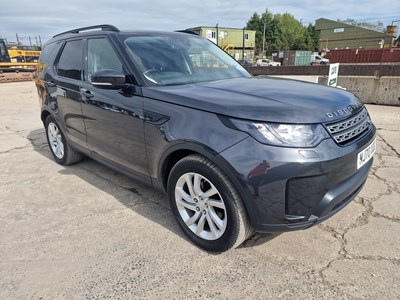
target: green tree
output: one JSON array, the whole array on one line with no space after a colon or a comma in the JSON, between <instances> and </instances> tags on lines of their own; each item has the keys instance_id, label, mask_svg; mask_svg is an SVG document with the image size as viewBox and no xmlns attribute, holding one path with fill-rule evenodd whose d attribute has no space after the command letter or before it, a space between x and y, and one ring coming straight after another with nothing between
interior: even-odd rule
<instances>
[{"instance_id":1,"label":"green tree","mask_svg":"<svg viewBox=\"0 0 400 300\"><path fill-rule=\"evenodd\" d=\"M247 29L256 31L255 38L256 39L255 44L255 49L256 53L262 52L264 42L264 49L274 49L270 44L274 44L278 34L277 27L273 14L266 9L260 16L256 11L252 16L247 23L246 26ZM265 27L265 40L263 39L264 31Z\"/></svg>"},{"instance_id":2,"label":"green tree","mask_svg":"<svg viewBox=\"0 0 400 300\"><path fill-rule=\"evenodd\" d=\"M280 14L273 14L266 9L260 16L256 11L245 25L247 29L256 31L256 39L255 50L257 54L263 50L263 43L265 50L314 50L318 47L319 33L311 23L306 27L302 25L302 22L298 20L292 15L288 13Z\"/></svg>"},{"instance_id":3,"label":"green tree","mask_svg":"<svg viewBox=\"0 0 400 300\"><path fill-rule=\"evenodd\" d=\"M280 36L279 25L276 19L273 14L267 10L262 14L261 18L263 30L265 25L265 50L279 50L279 48L277 48L277 41L279 40Z\"/></svg>"},{"instance_id":4,"label":"green tree","mask_svg":"<svg viewBox=\"0 0 400 300\"><path fill-rule=\"evenodd\" d=\"M260 40L262 40L262 36L263 32L261 27L259 26L261 25L260 20L260 15L256 12L254 12L254 13L249 20L246 25L246 29L255 31L255 49L256 53L260 52Z\"/></svg>"},{"instance_id":5,"label":"green tree","mask_svg":"<svg viewBox=\"0 0 400 300\"><path fill-rule=\"evenodd\" d=\"M277 41L277 45L280 49L285 50L302 50L307 49L306 40L306 29L299 20L295 19L294 16L288 13L282 14L275 14L274 19L278 22L279 36L279 40Z\"/></svg>"},{"instance_id":6,"label":"green tree","mask_svg":"<svg viewBox=\"0 0 400 300\"><path fill-rule=\"evenodd\" d=\"M315 29L315 25L311 24L310 24L306 27L306 31L305 40L307 46L306 50L316 51L319 47L320 31L318 31Z\"/></svg>"}]
</instances>

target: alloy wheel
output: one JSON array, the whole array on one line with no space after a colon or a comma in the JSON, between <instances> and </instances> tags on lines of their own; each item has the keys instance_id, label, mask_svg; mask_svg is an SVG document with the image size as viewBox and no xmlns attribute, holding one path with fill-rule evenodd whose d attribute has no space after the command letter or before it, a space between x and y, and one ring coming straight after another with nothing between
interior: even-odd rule
<instances>
[{"instance_id":1,"label":"alloy wheel","mask_svg":"<svg viewBox=\"0 0 400 300\"><path fill-rule=\"evenodd\" d=\"M61 160L64 156L64 145L61 133L59 129L55 123L51 122L48 124L48 128L47 132L49 140L49 143L51 147L52 151L57 158Z\"/></svg>"},{"instance_id":2,"label":"alloy wheel","mask_svg":"<svg viewBox=\"0 0 400 300\"><path fill-rule=\"evenodd\" d=\"M215 240L221 237L225 232L227 225L227 212L224 201L216 187L205 177L197 173L192 172L183 174L178 180L175 187L175 199L178 211L183 221L190 230L198 236L206 240Z\"/></svg>"}]
</instances>

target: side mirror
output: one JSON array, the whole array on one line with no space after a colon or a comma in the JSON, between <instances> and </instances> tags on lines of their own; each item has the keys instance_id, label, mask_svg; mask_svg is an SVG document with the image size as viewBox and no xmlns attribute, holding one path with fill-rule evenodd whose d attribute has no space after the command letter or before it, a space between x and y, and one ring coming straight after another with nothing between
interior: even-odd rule
<instances>
[{"instance_id":1,"label":"side mirror","mask_svg":"<svg viewBox=\"0 0 400 300\"><path fill-rule=\"evenodd\" d=\"M91 82L93 86L102 89L123 89L127 87L128 85L126 82L126 78L124 74L120 71L113 70L109 69L103 69L94 73L91 77Z\"/></svg>"}]
</instances>

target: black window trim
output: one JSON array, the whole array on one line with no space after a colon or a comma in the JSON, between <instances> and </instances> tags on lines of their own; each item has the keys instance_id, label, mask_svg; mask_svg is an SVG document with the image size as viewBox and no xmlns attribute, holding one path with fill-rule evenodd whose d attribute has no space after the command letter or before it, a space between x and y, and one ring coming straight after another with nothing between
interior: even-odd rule
<instances>
[{"instance_id":1,"label":"black window trim","mask_svg":"<svg viewBox=\"0 0 400 300\"><path fill-rule=\"evenodd\" d=\"M87 61L88 53L88 39L91 39L106 38L117 55L123 65L127 70L128 71L127 78L129 78L131 84L135 85L136 86L141 86L138 82L137 78L135 77L137 76L135 71L134 70L133 71L131 66L132 62L128 61L125 53L121 52L121 49L114 44L120 42L120 46L125 46L117 39L113 39L111 35L109 34L104 34L98 33L100 34L95 34L88 36L83 37L84 43L84 67L85 71L84 82L90 84L91 84L90 81L86 80L86 75L88 64L88 59Z\"/></svg>"},{"instance_id":2,"label":"black window trim","mask_svg":"<svg viewBox=\"0 0 400 300\"><path fill-rule=\"evenodd\" d=\"M107 35L95 35L93 36L85 37L84 42L84 67L85 71L84 76L84 82L91 84L91 83L88 78L87 73L88 75L88 43L90 39L105 39L107 40L117 56L122 65L123 68L124 66L127 70L128 69L127 65L122 57L122 56L117 50L113 43L108 37ZM126 76L131 80L130 72L127 72Z\"/></svg>"},{"instance_id":3,"label":"black window trim","mask_svg":"<svg viewBox=\"0 0 400 300\"><path fill-rule=\"evenodd\" d=\"M84 52L85 38L81 37L77 38L66 39L64 40L62 45L54 61L53 67L56 76L59 77L69 80L71 80L79 82L84 82L84 81L86 70L83 64L82 70L81 80L76 79L59 75L58 71L58 67L59 61L64 49L67 42L76 41L82 41L83 43L81 58L81 62L83 63L84 61Z\"/></svg>"},{"instance_id":4,"label":"black window trim","mask_svg":"<svg viewBox=\"0 0 400 300\"><path fill-rule=\"evenodd\" d=\"M86 60L87 56L87 39L92 38L107 38L113 48L117 54L121 61L128 70L128 76L130 80L134 86L141 87L146 86L146 84L141 82L141 78L132 62L126 58L126 53L121 51L117 46L124 47L124 44L117 38L109 34L95 34L91 35L88 35L76 37L72 37L56 41L62 44L56 53L53 53L54 57L52 65L53 71L56 76L68 80L72 80L75 82L80 82L88 84L92 84L86 80L87 64ZM60 57L62 53L67 42L75 40L82 40L83 42L82 60L83 64L83 79L79 80L58 75L58 65ZM120 44L115 46L115 43ZM127 49L122 49L125 51ZM136 91L139 92L139 90Z\"/></svg>"}]
</instances>

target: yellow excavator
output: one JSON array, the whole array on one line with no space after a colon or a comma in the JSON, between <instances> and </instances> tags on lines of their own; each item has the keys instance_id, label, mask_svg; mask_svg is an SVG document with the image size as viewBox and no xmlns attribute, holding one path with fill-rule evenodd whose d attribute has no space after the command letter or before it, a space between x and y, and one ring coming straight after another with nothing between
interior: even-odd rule
<instances>
[{"instance_id":1,"label":"yellow excavator","mask_svg":"<svg viewBox=\"0 0 400 300\"><path fill-rule=\"evenodd\" d=\"M13 46L8 48L4 41L5 40L0 39L0 82L20 81L29 80L33 80L33 73L36 69L37 62L41 53L41 48L34 46Z\"/></svg>"}]
</instances>

